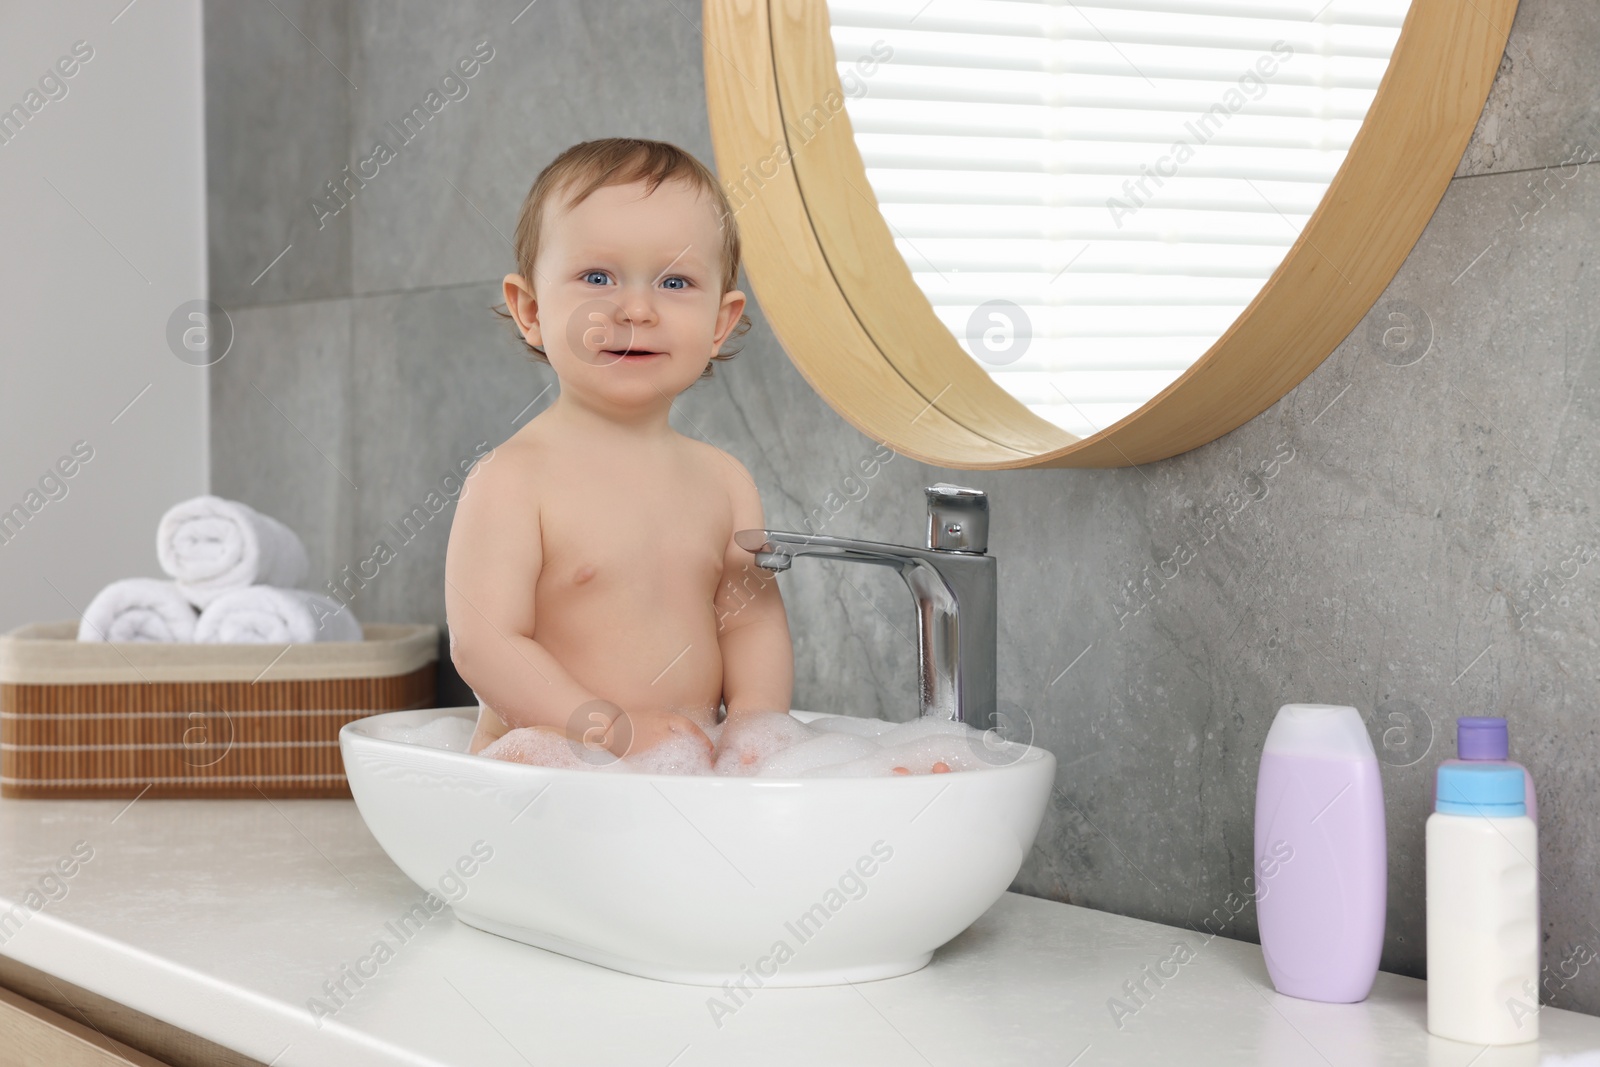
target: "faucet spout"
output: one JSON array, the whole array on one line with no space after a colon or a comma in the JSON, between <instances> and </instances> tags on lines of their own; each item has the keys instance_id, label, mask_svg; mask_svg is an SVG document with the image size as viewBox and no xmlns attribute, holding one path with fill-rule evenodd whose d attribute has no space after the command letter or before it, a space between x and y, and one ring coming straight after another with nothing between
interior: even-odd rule
<instances>
[{"instance_id":1,"label":"faucet spout","mask_svg":"<svg viewBox=\"0 0 1600 1067\"><path fill-rule=\"evenodd\" d=\"M891 567L901 574L916 604L920 682L919 714L963 722L981 730L994 729L996 697L996 559L986 553L987 500L983 492L943 483L927 488L929 515L929 547L925 548L772 530L743 530L735 533L736 544L756 555L756 566L775 571L789 570L795 557L806 556Z\"/></svg>"},{"instance_id":2,"label":"faucet spout","mask_svg":"<svg viewBox=\"0 0 1600 1067\"><path fill-rule=\"evenodd\" d=\"M796 556L814 556L902 568L908 564L910 558L907 554L917 550L889 544L819 535L814 535L772 530L742 530L735 533L735 541L743 548L757 555L756 564L764 569L776 571L788 570Z\"/></svg>"}]
</instances>

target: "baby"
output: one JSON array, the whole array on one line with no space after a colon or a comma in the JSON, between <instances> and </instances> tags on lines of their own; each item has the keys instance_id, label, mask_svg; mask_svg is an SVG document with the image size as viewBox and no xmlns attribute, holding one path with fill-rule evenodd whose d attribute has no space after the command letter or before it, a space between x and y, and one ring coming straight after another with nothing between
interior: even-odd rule
<instances>
[{"instance_id":1,"label":"baby","mask_svg":"<svg viewBox=\"0 0 1600 1067\"><path fill-rule=\"evenodd\" d=\"M654 140L604 139L568 148L539 175L522 206L514 240L518 270L503 280L508 314L536 358L551 365L560 383L555 401L482 460L469 474L454 517L446 559L446 603L452 662L480 700L479 720L468 751L477 753L510 730L527 727L554 730L606 759L645 751L665 740L689 738L712 756L708 734L724 704L729 727L749 712L789 711L794 652L776 579L733 541L735 531L764 527L762 502L749 472L733 455L673 430L668 418L674 398L711 373L723 342L749 328L745 294L736 290L741 245L730 206L713 175L686 151Z\"/></svg>"}]
</instances>

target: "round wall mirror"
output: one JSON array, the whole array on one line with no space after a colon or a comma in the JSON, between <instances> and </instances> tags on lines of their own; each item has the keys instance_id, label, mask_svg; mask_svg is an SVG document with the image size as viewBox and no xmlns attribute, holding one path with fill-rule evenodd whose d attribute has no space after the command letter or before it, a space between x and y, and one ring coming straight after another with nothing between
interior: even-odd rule
<instances>
[{"instance_id":1,"label":"round wall mirror","mask_svg":"<svg viewBox=\"0 0 1600 1067\"><path fill-rule=\"evenodd\" d=\"M1118 466L1171 456L1214 439L1265 409L1306 376L1360 320L1393 276L1436 206L1467 144L1503 51L1516 0L1096 0L1084 3L981 0L711 0L705 10L707 89L718 168L745 238L747 273L779 338L808 381L856 428L906 454L946 467Z\"/></svg>"}]
</instances>

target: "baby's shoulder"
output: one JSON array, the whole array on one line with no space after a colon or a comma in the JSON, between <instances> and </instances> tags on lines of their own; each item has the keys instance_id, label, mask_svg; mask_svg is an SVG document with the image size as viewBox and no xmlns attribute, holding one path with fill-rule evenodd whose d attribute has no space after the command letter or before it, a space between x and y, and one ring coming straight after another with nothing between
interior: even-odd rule
<instances>
[{"instance_id":1,"label":"baby's shoulder","mask_svg":"<svg viewBox=\"0 0 1600 1067\"><path fill-rule=\"evenodd\" d=\"M706 478L720 486L737 521L758 525L763 509L760 493L754 478L744 464L735 456L713 445L689 438L697 448L697 464L702 464Z\"/></svg>"},{"instance_id":2,"label":"baby's shoulder","mask_svg":"<svg viewBox=\"0 0 1600 1067\"><path fill-rule=\"evenodd\" d=\"M754 480L745 466L737 457L714 445L693 438L683 437L696 468L727 485L731 494L741 494L747 491L754 491Z\"/></svg>"},{"instance_id":3,"label":"baby's shoulder","mask_svg":"<svg viewBox=\"0 0 1600 1067\"><path fill-rule=\"evenodd\" d=\"M513 436L479 457L467 473L462 497L464 501L473 494L503 500L509 498L535 502L539 481L537 475L542 449L537 440L519 435Z\"/></svg>"}]
</instances>

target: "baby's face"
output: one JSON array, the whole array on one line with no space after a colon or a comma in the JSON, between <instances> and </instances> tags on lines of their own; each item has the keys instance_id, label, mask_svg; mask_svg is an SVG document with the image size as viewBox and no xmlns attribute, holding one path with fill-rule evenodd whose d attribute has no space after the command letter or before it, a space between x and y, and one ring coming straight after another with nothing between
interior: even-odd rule
<instances>
[{"instance_id":1,"label":"baby's face","mask_svg":"<svg viewBox=\"0 0 1600 1067\"><path fill-rule=\"evenodd\" d=\"M534 286L537 343L541 343L563 386L627 408L669 401L694 383L737 322L745 303L742 292L721 293L721 239L716 215L707 197L680 181L667 181L646 197L644 183L602 187L573 209L552 202L545 217Z\"/></svg>"}]
</instances>

